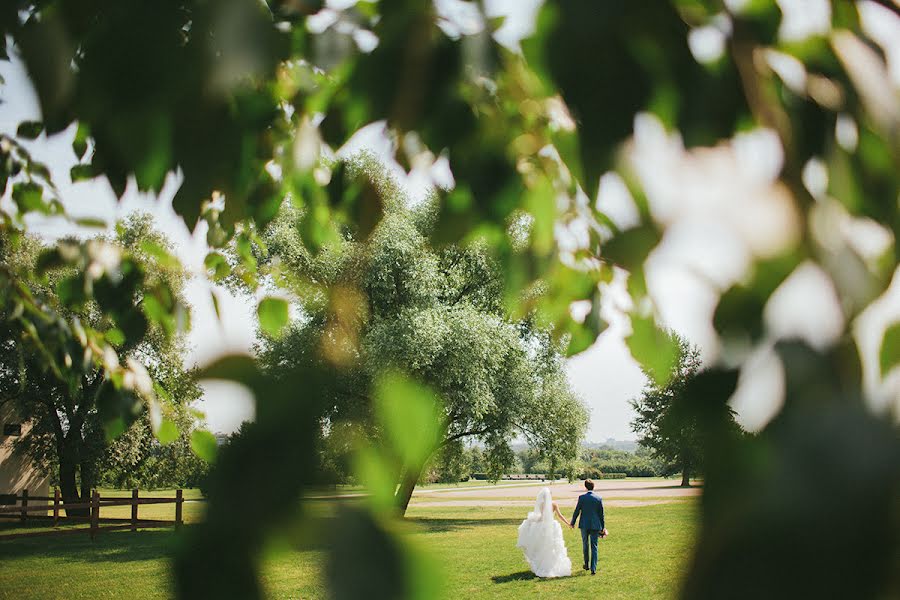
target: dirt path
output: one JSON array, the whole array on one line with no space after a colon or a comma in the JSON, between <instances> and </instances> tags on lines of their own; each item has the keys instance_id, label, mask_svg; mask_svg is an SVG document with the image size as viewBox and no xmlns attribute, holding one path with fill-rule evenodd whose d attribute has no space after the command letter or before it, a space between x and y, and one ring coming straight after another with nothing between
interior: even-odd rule
<instances>
[{"instance_id":1,"label":"dirt path","mask_svg":"<svg viewBox=\"0 0 900 600\"><path fill-rule=\"evenodd\" d=\"M448 488L418 491L413 495L412 503L422 506L524 506L531 505L539 489L546 486L550 489L553 497L561 506L574 506L578 496L585 492L582 482L528 483L519 485L479 486L463 488ZM702 492L700 487L681 488L672 480L656 480L646 481L637 480L601 480L596 482L595 492L599 494L608 506L635 506L664 503L667 498L678 498L699 496Z\"/></svg>"},{"instance_id":2,"label":"dirt path","mask_svg":"<svg viewBox=\"0 0 900 600\"><path fill-rule=\"evenodd\" d=\"M534 501L522 500L443 500L439 501L413 503L413 505L421 507L467 507L471 506L484 507L508 507L512 506L531 507L534 505ZM676 500L657 499L637 500L619 499L621 500L608 500L604 501L605 507L625 507L646 506L671 503ZM574 508L577 500L560 500L559 505L564 508Z\"/></svg>"}]
</instances>

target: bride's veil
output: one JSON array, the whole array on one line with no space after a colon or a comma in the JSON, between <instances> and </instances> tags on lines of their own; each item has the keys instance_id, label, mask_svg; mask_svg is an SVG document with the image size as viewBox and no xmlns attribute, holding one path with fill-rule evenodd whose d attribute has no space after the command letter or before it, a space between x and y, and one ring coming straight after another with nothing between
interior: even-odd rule
<instances>
[{"instance_id":1,"label":"bride's veil","mask_svg":"<svg viewBox=\"0 0 900 600\"><path fill-rule=\"evenodd\" d=\"M534 511L528 515L528 519L537 521L539 520L548 523L553 522L552 497L549 488L545 487L540 490L537 496Z\"/></svg>"}]
</instances>

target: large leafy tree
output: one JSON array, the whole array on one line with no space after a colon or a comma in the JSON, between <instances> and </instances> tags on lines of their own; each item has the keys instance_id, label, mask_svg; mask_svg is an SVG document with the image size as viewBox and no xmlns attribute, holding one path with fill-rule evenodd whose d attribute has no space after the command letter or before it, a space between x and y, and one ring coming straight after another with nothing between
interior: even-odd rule
<instances>
[{"instance_id":1,"label":"large leafy tree","mask_svg":"<svg viewBox=\"0 0 900 600\"><path fill-rule=\"evenodd\" d=\"M671 333L678 345L678 357L665 384L661 385L650 375L641 396L630 403L637 415L632 422L632 429L639 437L638 442L643 446L652 450L654 457L661 460L666 466L666 476L679 471L682 476L681 487L690 487L690 477L699 473L702 465L703 453L700 425L687 395L691 390L689 384L698 374L702 367L699 349L677 334ZM728 410L728 419L732 429L738 429L732 411Z\"/></svg>"},{"instance_id":2,"label":"large leafy tree","mask_svg":"<svg viewBox=\"0 0 900 600\"><path fill-rule=\"evenodd\" d=\"M48 348L16 327L3 327L0 396L14 403L19 414L32 422L32 429L19 443L45 468L56 468L64 503L74 503L89 496L91 488L97 485L109 442L141 415L171 433L175 425L173 402L189 402L199 397L199 388L184 366L186 327L171 321L153 322L145 315L165 312L168 305L184 305L181 294L185 274L178 263L167 259L168 243L153 227L149 215L136 215L119 225L113 238L92 240L86 247L86 263L75 266L65 264L80 251L75 243L62 242L52 249L43 249L34 238L3 239L3 263L13 273L43 272L43 278L29 290L31 297L62 320L72 322L83 337L90 330L105 332L118 356L101 366L92 360L93 348L79 349L76 340L64 340L61 349ZM23 309L12 302L4 305L5 323L15 322L14 313ZM63 352L63 369L55 368L54 350ZM87 297L85 290L90 288L101 300Z\"/></svg>"},{"instance_id":3,"label":"large leafy tree","mask_svg":"<svg viewBox=\"0 0 900 600\"><path fill-rule=\"evenodd\" d=\"M431 387L441 399L441 434L424 458L461 441L483 442L494 476L511 466L510 440L522 435L557 469L575 458L588 421L586 411L567 383L560 346L530 320L510 320L503 302L502 283L495 263L480 245L433 247L428 237L433 227L434 199L414 205L371 157L350 162L347 177L383 198L383 215L370 232L352 231L314 258L306 251L301 238L302 215L289 204L263 235L267 261L281 282L298 286L299 315L285 331L263 337L257 350L261 363L275 377L309 360L336 371L332 384L325 390L327 409L321 416L323 429L339 431L346 422L361 424L374 439L381 434L373 419L373 385L384 372L399 371ZM404 465L395 504L404 512L424 464ZM327 303L309 290L316 286L337 288Z\"/></svg>"}]
</instances>

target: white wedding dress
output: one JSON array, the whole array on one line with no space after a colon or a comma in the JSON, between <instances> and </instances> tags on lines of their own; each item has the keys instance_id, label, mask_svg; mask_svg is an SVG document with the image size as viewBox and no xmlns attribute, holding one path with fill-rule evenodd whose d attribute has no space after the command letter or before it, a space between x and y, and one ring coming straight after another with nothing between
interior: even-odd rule
<instances>
[{"instance_id":1,"label":"white wedding dress","mask_svg":"<svg viewBox=\"0 0 900 600\"><path fill-rule=\"evenodd\" d=\"M518 541L517 546L523 550L526 559L531 569L538 577L546 578L571 576L571 562L567 554L561 526L554 518L551 494L549 488L544 488L538 493L534 511L529 513L518 529Z\"/></svg>"}]
</instances>

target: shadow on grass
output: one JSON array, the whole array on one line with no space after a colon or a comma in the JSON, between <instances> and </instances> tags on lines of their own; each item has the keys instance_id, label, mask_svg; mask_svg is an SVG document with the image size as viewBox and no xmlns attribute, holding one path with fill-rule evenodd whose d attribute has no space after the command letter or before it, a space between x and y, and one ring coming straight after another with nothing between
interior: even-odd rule
<instances>
[{"instance_id":1,"label":"shadow on grass","mask_svg":"<svg viewBox=\"0 0 900 600\"><path fill-rule=\"evenodd\" d=\"M522 571L500 576L494 576L490 579L496 584L500 584L518 581L526 581L533 580L544 583L566 581L564 580L581 575L577 572L573 572L571 576L563 577L543 578L537 577L532 571Z\"/></svg>"},{"instance_id":2,"label":"shadow on grass","mask_svg":"<svg viewBox=\"0 0 900 600\"><path fill-rule=\"evenodd\" d=\"M93 542L87 532L67 533L62 535L12 539L0 541L0 562L7 558L13 558L51 556L77 562L110 562L123 563L156 559L170 556L178 535L170 529L140 530L134 533L126 531L106 532L100 531ZM14 533L9 528L3 533Z\"/></svg>"},{"instance_id":3,"label":"shadow on grass","mask_svg":"<svg viewBox=\"0 0 900 600\"><path fill-rule=\"evenodd\" d=\"M517 581L537 579L536 575L530 571L522 571L501 576L495 576L491 578L495 584L499 584Z\"/></svg>"},{"instance_id":4,"label":"shadow on grass","mask_svg":"<svg viewBox=\"0 0 900 600\"><path fill-rule=\"evenodd\" d=\"M441 533L454 531L482 526L517 526L521 523L521 519L513 518L471 519L455 519L451 518L443 519L439 518L417 517L407 517L407 521L413 523L417 526L425 533Z\"/></svg>"}]
</instances>

